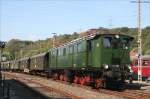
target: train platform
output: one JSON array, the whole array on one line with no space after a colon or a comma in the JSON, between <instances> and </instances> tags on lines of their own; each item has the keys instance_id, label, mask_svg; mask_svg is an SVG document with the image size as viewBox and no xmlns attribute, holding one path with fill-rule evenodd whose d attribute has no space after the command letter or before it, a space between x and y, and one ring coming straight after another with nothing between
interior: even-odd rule
<instances>
[{"instance_id":1,"label":"train platform","mask_svg":"<svg viewBox=\"0 0 150 99\"><path fill-rule=\"evenodd\" d=\"M16 79L16 78L5 75L1 75L4 76L0 78L0 99L70 99L69 97L59 94L53 91L49 91L47 94L44 90L41 90L40 85L37 85L33 83L28 83L28 86L27 84ZM42 94L41 92L44 92L46 94L48 95L46 95ZM47 97L48 96L50 97Z\"/></svg>"},{"instance_id":2,"label":"train platform","mask_svg":"<svg viewBox=\"0 0 150 99\"><path fill-rule=\"evenodd\" d=\"M0 99L48 99L48 98L42 95L35 91L34 91L21 83L13 79L7 79L2 82L4 82L0 87Z\"/></svg>"},{"instance_id":3,"label":"train platform","mask_svg":"<svg viewBox=\"0 0 150 99\"><path fill-rule=\"evenodd\" d=\"M57 97L57 99L126 99L124 98L120 98L120 97L108 94L100 93L101 92L92 91L76 86L72 86L58 82L54 81L53 80L40 77L34 76L34 77L30 75L23 74L17 73L2 73L5 75L13 77L13 79L19 80L21 82L27 85L27 86L45 96L50 98L52 95L53 94L53 95L58 94L56 95L62 97L60 98ZM52 90L53 93L51 93ZM54 99L56 98L51 98Z\"/></svg>"}]
</instances>

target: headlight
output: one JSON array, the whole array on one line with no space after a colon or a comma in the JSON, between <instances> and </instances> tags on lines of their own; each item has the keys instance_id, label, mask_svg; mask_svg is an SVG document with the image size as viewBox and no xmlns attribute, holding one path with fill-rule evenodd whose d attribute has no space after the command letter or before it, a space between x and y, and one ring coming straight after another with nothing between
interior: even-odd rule
<instances>
[{"instance_id":1,"label":"headlight","mask_svg":"<svg viewBox=\"0 0 150 99\"><path fill-rule=\"evenodd\" d=\"M104 64L104 69L108 69L110 67L106 64Z\"/></svg>"},{"instance_id":2,"label":"headlight","mask_svg":"<svg viewBox=\"0 0 150 99\"><path fill-rule=\"evenodd\" d=\"M115 35L115 36L118 40L120 38L119 35Z\"/></svg>"},{"instance_id":3,"label":"headlight","mask_svg":"<svg viewBox=\"0 0 150 99\"><path fill-rule=\"evenodd\" d=\"M126 45L125 49L127 50L128 48Z\"/></svg>"},{"instance_id":4,"label":"headlight","mask_svg":"<svg viewBox=\"0 0 150 99\"><path fill-rule=\"evenodd\" d=\"M133 73L133 71L131 67L129 67L130 72Z\"/></svg>"}]
</instances>

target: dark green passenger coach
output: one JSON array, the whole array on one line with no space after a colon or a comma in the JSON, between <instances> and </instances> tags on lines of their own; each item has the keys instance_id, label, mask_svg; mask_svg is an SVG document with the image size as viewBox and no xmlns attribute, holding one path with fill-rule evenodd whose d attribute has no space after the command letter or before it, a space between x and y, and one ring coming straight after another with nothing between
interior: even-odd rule
<instances>
[{"instance_id":1,"label":"dark green passenger coach","mask_svg":"<svg viewBox=\"0 0 150 99\"><path fill-rule=\"evenodd\" d=\"M48 65L49 67L48 60L48 53L43 53L41 54L40 54L30 57L30 61L29 59L30 64L29 69L30 73L35 73L39 72L39 73L43 72L44 73L47 69L48 71Z\"/></svg>"},{"instance_id":2,"label":"dark green passenger coach","mask_svg":"<svg viewBox=\"0 0 150 99\"><path fill-rule=\"evenodd\" d=\"M30 62L29 61L29 57L24 57L26 58L23 58L18 61L18 65L19 71L21 71L28 72L29 70Z\"/></svg>"}]
</instances>

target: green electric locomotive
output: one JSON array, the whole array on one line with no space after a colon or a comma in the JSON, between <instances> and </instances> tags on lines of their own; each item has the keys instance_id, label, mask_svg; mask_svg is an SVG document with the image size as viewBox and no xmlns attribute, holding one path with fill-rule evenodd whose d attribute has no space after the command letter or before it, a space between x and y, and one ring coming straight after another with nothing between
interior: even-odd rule
<instances>
[{"instance_id":1,"label":"green electric locomotive","mask_svg":"<svg viewBox=\"0 0 150 99\"><path fill-rule=\"evenodd\" d=\"M97 33L93 35L88 35L88 36L77 39L70 42L62 45L59 47L54 48L49 50L49 75L51 75L56 79L63 80L75 83L79 83L83 85L87 84L91 84L98 88L99 87L106 87L110 85L118 84L123 84L128 75L129 70L128 67L130 59L129 54L130 47L130 43L133 39L133 38L127 35L123 34L101 33Z\"/></svg>"}]
</instances>

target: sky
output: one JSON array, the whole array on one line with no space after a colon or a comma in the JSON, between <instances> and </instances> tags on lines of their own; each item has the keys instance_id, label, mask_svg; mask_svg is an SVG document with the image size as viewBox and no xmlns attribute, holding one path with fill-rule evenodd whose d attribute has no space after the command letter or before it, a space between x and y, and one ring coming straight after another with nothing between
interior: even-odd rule
<instances>
[{"instance_id":1,"label":"sky","mask_svg":"<svg viewBox=\"0 0 150 99\"><path fill-rule=\"evenodd\" d=\"M8 41L12 39L31 40L33 41L47 38L52 37L52 33L63 34L70 34L74 32L80 32L85 31L92 28L96 28L103 27L107 28L124 27L124 26L129 27L137 27L137 3L133 3L131 2L136 0L0 0L0 40L4 41ZM146 3L142 3L142 9L141 14L142 18L142 27L150 26L150 3ZM145 0L143 1L148 1L150 2L150 0Z\"/></svg>"}]
</instances>

